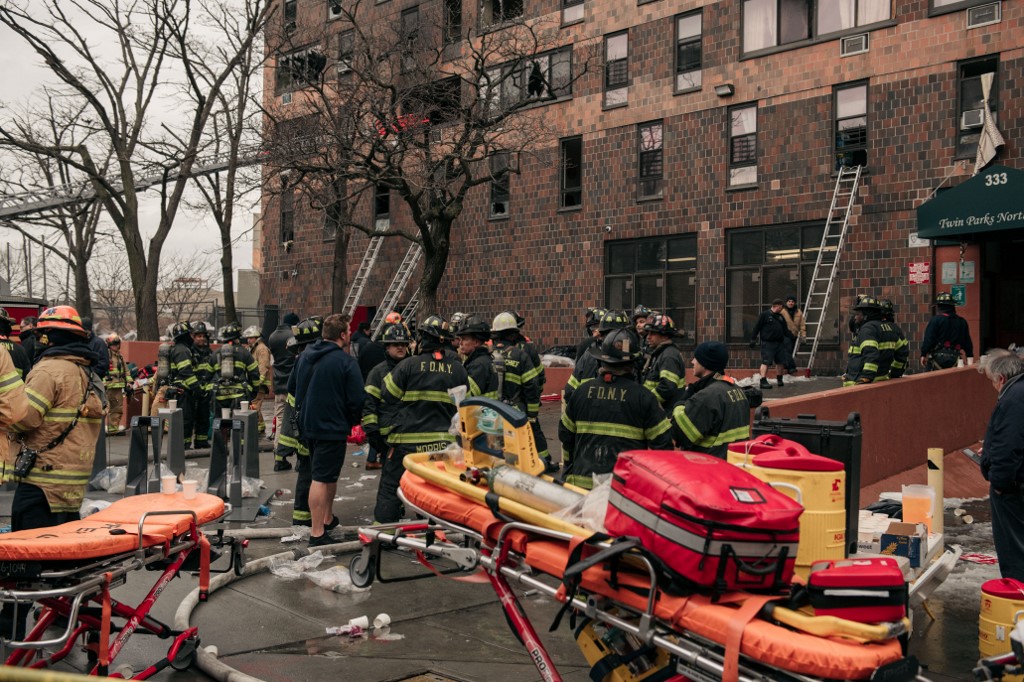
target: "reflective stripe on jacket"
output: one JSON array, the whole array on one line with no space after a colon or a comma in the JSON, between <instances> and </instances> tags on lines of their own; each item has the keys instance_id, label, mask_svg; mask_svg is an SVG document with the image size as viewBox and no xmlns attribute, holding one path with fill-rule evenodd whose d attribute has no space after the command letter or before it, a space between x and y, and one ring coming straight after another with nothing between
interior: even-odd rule
<instances>
[{"instance_id":1,"label":"reflective stripe on jacket","mask_svg":"<svg viewBox=\"0 0 1024 682\"><path fill-rule=\"evenodd\" d=\"M652 349L643 378L643 385L654 394L662 408L670 408L675 402L680 390L686 387L685 372L685 363L680 352L671 341L667 341Z\"/></svg>"},{"instance_id":2,"label":"reflective stripe on jacket","mask_svg":"<svg viewBox=\"0 0 1024 682\"><path fill-rule=\"evenodd\" d=\"M451 420L456 411L455 401L449 391L460 386L468 388L468 375L463 364L452 351L438 350L420 352L403 360L384 378L382 390L382 401L385 407L385 422L381 423L381 428L389 427L388 442L393 445L420 445L455 441L455 436L449 432Z\"/></svg>"},{"instance_id":3,"label":"reflective stripe on jacket","mask_svg":"<svg viewBox=\"0 0 1024 682\"><path fill-rule=\"evenodd\" d=\"M742 388L736 385L732 376L712 375L694 384L695 392L684 402L675 406L672 413L673 433L676 443L681 449L709 454L724 459L727 455L727 443L750 439L750 411L749 402Z\"/></svg>"}]
</instances>

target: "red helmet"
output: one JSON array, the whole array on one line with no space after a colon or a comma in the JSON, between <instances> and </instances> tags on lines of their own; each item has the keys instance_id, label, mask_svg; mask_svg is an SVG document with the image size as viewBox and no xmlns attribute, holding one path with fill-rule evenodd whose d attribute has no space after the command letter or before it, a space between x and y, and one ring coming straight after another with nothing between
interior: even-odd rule
<instances>
[{"instance_id":1,"label":"red helmet","mask_svg":"<svg viewBox=\"0 0 1024 682\"><path fill-rule=\"evenodd\" d=\"M88 336L88 332L84 328L80 317L76 309L70 306L56 306L45 310L40 314L36 328L42 333L48 330L61 329L67 330L82 336Z\"/></svg>"}]
</instances>

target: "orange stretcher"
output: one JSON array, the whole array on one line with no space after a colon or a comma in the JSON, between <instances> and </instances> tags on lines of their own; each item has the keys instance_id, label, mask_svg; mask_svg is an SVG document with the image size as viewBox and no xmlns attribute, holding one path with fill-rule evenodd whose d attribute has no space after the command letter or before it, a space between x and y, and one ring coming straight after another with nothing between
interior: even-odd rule
<instances>
[{"instance_id":1,"label":"orange stretcher","mask_svg":"<svg viewBox=\"0 0 1024 682\"><path fill-rule=\"evenodd\" d=\"M141 630L174 640L166 656L132 678L144 680L170 665L181 669L193 663L199 640L196 627L178 632L148 615L164 587L182 571L198 571L201 601L208 595L211 564L220 554L220 548L226 545L232 549L229 570L241 571L244 544L217 532L215 546L199 528L222 518L226 509L222 498L202 493L189 500L178 494L145 494L123 498L87 518L52 527L20 531L0 536L0 600L8 610L20 612L0 635L6 665L43 669L66 657L80 638L85 641L92 674L107 675L109 667L133 632ZM140 569L160 570L157 582L138 606L130 606L111 597L111 589L127 581L127 574ZM24 624L29 610L35 610L35 621L30 630ZM62 631L58 637L44 638L50 628ZM43 649L55 649L54 653L44 655Z\"/></svg>"}]
</instances>

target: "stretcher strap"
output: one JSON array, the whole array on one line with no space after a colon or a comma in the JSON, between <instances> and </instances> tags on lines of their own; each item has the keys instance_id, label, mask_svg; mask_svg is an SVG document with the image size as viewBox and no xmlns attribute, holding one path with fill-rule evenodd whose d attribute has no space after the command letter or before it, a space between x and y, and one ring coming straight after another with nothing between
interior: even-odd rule
<instances>
[{"instance_id":1,"label":"stretcher strap","mask_svg":"<svg viewBox=\"0 0 1024 682\"><path fill-rule=\"evenodd\" d=\"M472 583L488 583L491 581L484 572L482 568L467 576L456 576L446 575L442 573L434 566L430 562L426 557L421 550L416 550L416 556L419 562L425 567L439 577L446 578L461 582Z\"/></svg>"},{"instance_id":2,"label":"stretcher strap","mask_svg":"<svg viewBox=\"0 0 1024 682\"><path fill-rule=\"evenodd\" d=\"M725 642L725 653L723 665L723 682L737 682L739 669L739 657L743 633L748 623L755 618L765 604L775 598L768 596L750 596L736 612L729 622Z\"/></svg>"},{"instance_id":3,"label":"stretcher strap","mask_svg":"<svg viewBox=\"0 0 1024 682\"><path fill-rule=\"evenodd\" d=\"M200 565L199 588L200 601L206 601L209 592L210 578L210 553L210 544L209 540L205 535L201 534L199 539L200 553Z\"/></svg>"},{"instance_id":4,"label":"stretcher strap","mask_svg":"<svg viewBox=\"0 0 1024 682\"><path fill-rule=\"evenodd\" d=\"M109 642L111 626L111 612L112 610L110 592L110 587L112 579L112 573L108 572L103 574L102 605L102 609L101 626L99 640L98 663L101 671L106 671L110 661L109 656Z\"/></svg>"}]
</instances>

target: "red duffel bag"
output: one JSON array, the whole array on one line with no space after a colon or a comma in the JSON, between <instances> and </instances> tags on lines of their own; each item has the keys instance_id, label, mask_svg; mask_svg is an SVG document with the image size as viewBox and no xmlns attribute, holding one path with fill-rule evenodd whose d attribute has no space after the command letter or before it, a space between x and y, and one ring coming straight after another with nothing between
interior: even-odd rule
<instances>
[{"instance_id":1,"label":"red duffel bag","mask_svg":"<svg viewBox=\"0 0 1024 682\"><path fill-rule=\"evenodd\" d=\"M638 537L642 545L686 582L717 590L774 590L787 586L792 577L799 542L799 518L804 508L800 504L738 467L713 456L685 451L631 451L619 455L614 471L605 525L611 535Z\"/></svg>"}]
</instances>

